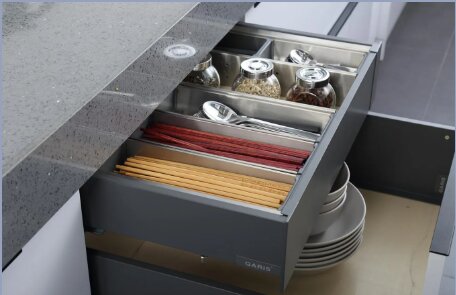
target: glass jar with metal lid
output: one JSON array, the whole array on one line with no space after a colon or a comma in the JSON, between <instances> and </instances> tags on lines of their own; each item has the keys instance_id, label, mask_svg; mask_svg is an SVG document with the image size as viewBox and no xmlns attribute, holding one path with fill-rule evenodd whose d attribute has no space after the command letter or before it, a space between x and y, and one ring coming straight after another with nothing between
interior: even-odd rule
<instances>
[{"instance_id":1,"label":"glass jar with metal lid","mask_svg":"<svg viewBox=\"0 0 456 295\"><path fill-rule=\"evenodd\" d=\"M329 82L330 78L330 74L326 69L318 67L299 68L296 72L296 83L288 90L286 100L291 101L324 107L333 108L336 106L336 95L333 88Z\"/></svg>"},{"instance_id":2,"label":"glass jar with metal lid","mask_svg":"<svg viewBox=\"0 0 456 295\"><path fill-rule=\"evenodd\" d=\"M280 98L281 90L280 84L277 78L274 74L274 66L271 61L263 58L250 58L241 63L240 73L233 83L232 90L251 94L276 98Z\"/></svg>"},{"instance_id":3,"label":"glass jar with metal lid","mask_svg":"<svg viewBox=\"0 0 456 295\"><path fill-rule=\"evenodd\" d=\"M209 53L201 62L194 67L192 71L184 80L184 81L201 85L213 87L220 87L220 77L218 72L216 68L212 64L212 57Z\"/></svg>"}]
</instances>

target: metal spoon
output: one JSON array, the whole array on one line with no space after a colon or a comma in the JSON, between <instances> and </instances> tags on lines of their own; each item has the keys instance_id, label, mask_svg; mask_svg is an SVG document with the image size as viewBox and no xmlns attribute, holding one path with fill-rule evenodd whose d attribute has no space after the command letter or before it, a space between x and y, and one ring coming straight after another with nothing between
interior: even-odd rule
<instances>
[{"instance_id":1,"label":"metal spoon","mask_svg":"<svg viewBox=\"0 0 456 295\"><path fill-rule=\"evenodd\" d=\"M314 59L314 58L309 52L299 49L293 49L292 51L291 49L289 56L287 57L287 61L294 63L303 65L318 66L325 68L340 70L345 71L352 73L357 73L357 69L352 67L344 66L343 66L339 64L325 64L321 63Z\"/></svg>"},{"instance_id":2,"label":"metal spoon","mask_svg":"<svg viewBox=\"0 0 456 295\"><path fill-rule=\"evenodd\" d=\"M320 134L310 132L276 124L261 120L238 115L236 112L229 107L221 103L214 101L208 101L203 104L202 109L205 116L210 119L214 121L233 124L237 125L245 123L253 124L270 131L279 132L285 133L301 137L308 140L316 141L320 135Z\"/></svg>"}]
</instances>

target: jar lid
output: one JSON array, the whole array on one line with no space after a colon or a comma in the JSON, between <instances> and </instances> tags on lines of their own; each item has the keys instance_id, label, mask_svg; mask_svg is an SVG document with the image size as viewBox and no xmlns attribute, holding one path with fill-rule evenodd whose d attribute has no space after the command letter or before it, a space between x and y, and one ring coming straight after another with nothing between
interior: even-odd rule
<instances>
[{"instance_id":1,"label":"jar lid","mask_svg":"<svg viewBox=\"0 0 456 295\"><path fill-rule=\"evenodd\" d=\"M329 82L330 76L329 72L326 69L318 67L309 67L307 68L301 68L296 71L296 83L301 86L309 88L318 88L326 86Z\"/></svg>"},{"instance_id":2,"label":"jar lid","mask_svg":"<svg viewBox=\"0 0 456 295\"><path fill-rule=\"evenodd\" d=\"M263 79L268 77L272 75L274 70L274 66L272 62L266 59L262 58L251 58L246 60L241 63L241 74L246 77L248 78L259 79Z\"/></svg>"},{"instance_id":3,"label":"jar lid","mask_svg":"<svg viewBox=\"0 0 456 295\"><path fill-rule=\"evenodd\" d=\"M212 58L211 54L208 54L204 59L193 68L193 71L202 71L206 69L212 65Z\"/></svg>"},{"instance_id":4,"label":"jar lid","mask_svg":"<svg viewBox=\"0 0 456 295\"><path fill-rule=\"evenodd\" d=\"M313 63L314 59L312 55L305 51L300 49L295 49L291 50L287 59L289 62L293 62L293 63L305 65Z\"/></svg>"}]
</instances>

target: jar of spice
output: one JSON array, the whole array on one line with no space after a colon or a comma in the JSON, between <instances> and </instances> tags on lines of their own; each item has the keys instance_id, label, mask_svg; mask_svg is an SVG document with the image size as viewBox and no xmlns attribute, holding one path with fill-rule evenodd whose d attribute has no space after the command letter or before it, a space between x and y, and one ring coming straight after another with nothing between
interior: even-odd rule
<instances>
[{"instance_id":1,"label":"jar of spice","mask_svg":"<svg viewBox=\"0 0 456 295\"><path fill-rule=\"evenodd\" d=\"M281 90L280 84L277 78L274 74L274 66L272 62L266 59L260 58L250 58L241 63L240 73L233 83L232 90L251 94L276 98L280 98Z\"/></svg>"},{"instance_id":2,"label":"jar of spice","mask_svg":"<svg viewBox=\"0 0 456 295\"><path fill-rule=\"evenodd\" d=\"M201 62L194 67L192 71L184 80L184 81L211 87L220 87L220 77L218 72L212 64L212 57L209 53Z\"/></svg>"},{"instance_id":3,"label":"jar of spice","mask_svg":"<svg viewBox=\"0 0 456 295\"><path fill-rule=\"evenodd\" d=\"M330 75L328 71L319 67L311 67L307 68L302 68L297 70L295 78L296 83L288 90L286 99L290 101L330 108L335 108L336 104L336 95L334 90L330 83L329 84Z\"/></svg>"}]
</instances>

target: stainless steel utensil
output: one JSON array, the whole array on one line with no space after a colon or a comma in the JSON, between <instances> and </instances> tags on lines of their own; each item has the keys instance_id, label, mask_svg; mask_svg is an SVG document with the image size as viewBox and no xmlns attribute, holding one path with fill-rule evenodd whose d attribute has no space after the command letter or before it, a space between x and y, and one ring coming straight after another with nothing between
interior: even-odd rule
<instances>
[{"instance_id":1,"label":"stainless steel utensil","mask_svg":"<svg viewBox=\"0 0 456 295\"><path fill-rule=\"evenodd\" d=\"M234 124L237 125L245 123L253 124L258 126L262 129L265 129L271 131L285 133L304 138L312 141L316 141L320 135L320 134L310 132L289 127L257 119L239 115L233 110L227 106L221 103L214 101L208 101L203 104L202 109L205 116L210 119L218 122Z\"/></svg>"},{"instance_id":2,"label":"stainless steel utensil","mask_svg":"<svg viewBox=\"0 0 456 295\"><path fill-rule=\"evenodd\" d=\"M356 73L358 69L354 68L340 65L341 64L325 64L321 63L314 59L314 58L309 52L299 49L295 49L290 51L290 53L287 59L289 61L298 64L306 65L323 67L324 68L340 70L345 71L352 73Z\"/></svg>"}]
</instances>

